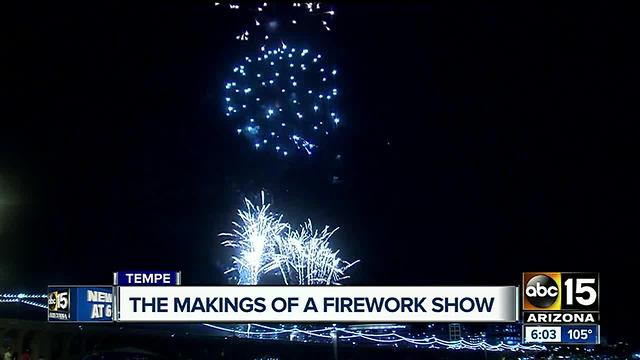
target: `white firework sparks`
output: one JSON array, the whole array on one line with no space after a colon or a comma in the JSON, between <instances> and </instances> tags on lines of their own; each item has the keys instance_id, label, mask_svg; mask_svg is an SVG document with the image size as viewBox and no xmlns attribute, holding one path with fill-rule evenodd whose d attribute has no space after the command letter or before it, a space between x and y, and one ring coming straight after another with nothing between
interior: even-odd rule
<instances>
[{"instance_id":1,"label":"white firework sparks","mask_svg":"<svg viewBox=\"0 0 640 360\"><path fill-rule=\"evenodd\" d=\"M269 212L270 204L265 204L263 192L261 206L256 206L249 200L245 199L246 209L238 209L240 222L234 222L235 230L231 233L223 233L219 235L229 238L221 243L225 246L234 248L239 251L238 255L232 257L234 265L224 273L237 272L239 277L238 285L254 285L259 284L262 276L279 271L284 283L288 285L339 285L342 280L348 279L347 270L360 261L348 262L339 257L339 250L334 250L330 247L329 239L339 228L330 230L329 226L325 226L321 231L314 229L310 219L296 230L292 230L288 224L282 221L282 217Z\"/></svg>"},{"instance_id":2,"label":"white firework sparks","mask_svg":"<svg viewBox=\"0 0 640 360\"><path fill-rule=\"evenodd\" d=\"M245 199L246 210L238 209L239 222L233 222L235 228L232 233L223 233L219 235L229 238L221 243L225 246L235 248L239 251L238 255L233 257L233 266L224 273L237 272L239 278L238 285L254 285L258 284L262 276L277 268L282 260L280 255L275 252L275 245L288 224L281 222L281 216L269 212L270 204L265 204L264 197L264 192L261 192L261 205L255 206L250 200Z\"/></svg>"},{"instance_id":3,"label":"white firework sparks","mask_svg":"<svg viewBox=\"0 0 640 360\"><path fill-rule=\"evenodd\" d=\"M291 32L306 32L316 35L318 31L327 32L331 31L330 25L335 15L335 10L331 6L318 2L295 2L291 3L277 2L265 2L258 1L241 3L221 2L214 2L214 6L224 9L230 9L230 15L236 15L237 19L236 31L240 30L235 39L242 41L249 41L253 38L257 41L266 41L273 35L277 36Z\"/></svg>"},{"instance_id":4,"label":"white firework sparks","mask_svg":"<svg viewBox=\"0 0 640 360\"><path fill-rule=\"evenodd\" d=\"M321 231L314 229L310 219L297 230L288 229L285 235L277 245L277 250L283 257L279 266L286 284L309 285L339 285L340 281L350 277L345 273L348 269L360 261L349 262L338 257L339 250L334 251L329 246L329 239L338 229L329 230L328 225Z\"/></svg>"}]
</instances>

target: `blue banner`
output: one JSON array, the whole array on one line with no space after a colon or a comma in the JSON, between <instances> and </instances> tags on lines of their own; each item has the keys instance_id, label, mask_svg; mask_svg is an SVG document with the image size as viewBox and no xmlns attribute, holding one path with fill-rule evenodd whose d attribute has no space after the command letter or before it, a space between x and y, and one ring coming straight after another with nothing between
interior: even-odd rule
<instances>
[{"instance_id":1,"label":"blue banner","mask_svg":"<svg viewBox=\"0 0 640 360\"><path fill-rule=\"evenodd\" d=\"M181 284L181 279L180 272L172 271L121 271L114 274L114 285L123 286L172 286Z\"/></svg>"},{"instance_id":2,"label":"blue banner","mask_svg":"<svg viewBox=\"0 0 640 360\"><path fill-rule=\"evenodd\" d=\"M48 287L48 320L55 322L61 321L82 322L101 322L105 321L109 322L113 321L113 287Z\"/></svg>"},{"instance_id":3,"label":"blue banner","mask_svg":"<svg viewBox=\"0 0 640 360\"><path fill-rule=\"evenodd\" d=\"M562 325L562 343L569 344L599 344L599 325Z\"/></svg>"}]
</instances>

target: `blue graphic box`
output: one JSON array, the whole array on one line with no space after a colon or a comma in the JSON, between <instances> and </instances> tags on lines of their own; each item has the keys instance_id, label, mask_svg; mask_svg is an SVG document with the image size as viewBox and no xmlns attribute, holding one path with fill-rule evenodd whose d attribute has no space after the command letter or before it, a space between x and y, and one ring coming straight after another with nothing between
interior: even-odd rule
<instances>
[{"instance_id":1,"label":"blue graphic box","mask_svg":"<svg viewBox=\"0 0 640 360\"><path fill-rule=\"evenodd\" d=\"M113 321L113 288L96 286L89 287L71 286L50 286L48 289L48 320L54 322L109 322Z\"/></svg>"}]
</instances>

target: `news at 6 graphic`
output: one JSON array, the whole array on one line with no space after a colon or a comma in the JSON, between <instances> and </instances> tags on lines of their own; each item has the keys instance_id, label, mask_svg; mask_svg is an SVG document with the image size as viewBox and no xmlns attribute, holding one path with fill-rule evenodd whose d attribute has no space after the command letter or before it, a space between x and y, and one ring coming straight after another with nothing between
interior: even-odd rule
<instances>
[{"instance_id":1,"label":"news at 6 graphic","mask_svg":"<svg viewBox=\"0 0 640 360\"><path fill-rule=\"evenodd\" d=\"M53 322L109 322L113 321L113 287L77 286L52 286L48 288L47 296L48 300L48 321Z\"/></svg>"},{"instance_id":2,"label":"news at 6 graphic","mask_svg":"<svg viewBox=\"0 0 640 360\"><path fill-rule=\"evenodd\" d=\"M599 274L594 272L524 272L522 286L523 292L522 300L523 316L523 341L530 343L599 344Z\"/></svg>"}]
</instances>

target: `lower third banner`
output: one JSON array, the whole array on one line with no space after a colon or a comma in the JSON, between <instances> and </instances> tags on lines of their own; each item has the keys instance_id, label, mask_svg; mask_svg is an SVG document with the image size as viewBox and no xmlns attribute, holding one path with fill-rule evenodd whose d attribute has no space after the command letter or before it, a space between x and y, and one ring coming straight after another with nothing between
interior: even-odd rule
<instances>
[{"instance_id":1,"label":"lower third banner","mask_svg":"<svg viewBox=\"0 0 640 360\"><path fill-rule=\"evenodd\" d=\"M348 286L220 286L211 287L174 286L129 286L117 288L118 310L117 321L126 322L514 322L519 320L518 291L515 286L491 287L394 287Z\"/></svg>"}]
</instances>

